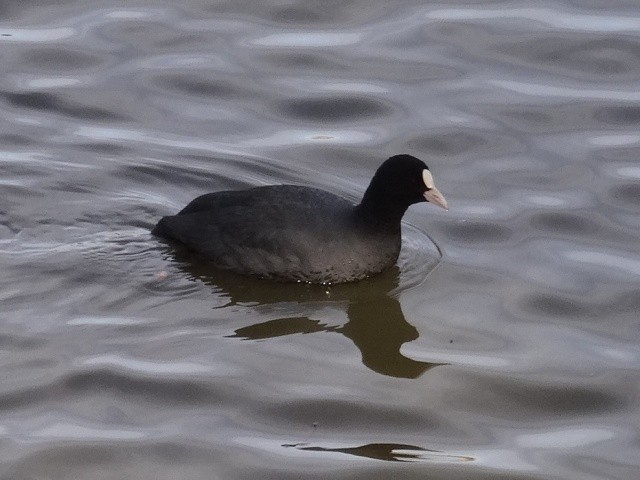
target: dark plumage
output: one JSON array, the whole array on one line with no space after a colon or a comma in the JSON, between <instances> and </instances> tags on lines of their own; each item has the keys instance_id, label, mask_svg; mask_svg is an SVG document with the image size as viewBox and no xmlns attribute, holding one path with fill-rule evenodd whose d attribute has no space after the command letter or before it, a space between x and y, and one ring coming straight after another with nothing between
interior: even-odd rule
<instances>
[{"instance_id":1,"label":"dark plumage","mask_svg":"<svg viewBox=\"0 0 640 480\"><path fill-rule=\"evenodd\" d=\"M378 273L396 263L401 247L401 220L406 210L411 204L428 201L447 208L445 199L435 187L427 166L420 159L407 155L398 155L388 159L379 167L366 191L360 204L356 205L336 195L316 188L288 185L267 186L238 191L227 191L205 194L195 199L176 215L163 217L151 233L177 241L207 258L220 268L273 280L319 283L339 283L359 280Z\"/></svg>"}]
</instances>

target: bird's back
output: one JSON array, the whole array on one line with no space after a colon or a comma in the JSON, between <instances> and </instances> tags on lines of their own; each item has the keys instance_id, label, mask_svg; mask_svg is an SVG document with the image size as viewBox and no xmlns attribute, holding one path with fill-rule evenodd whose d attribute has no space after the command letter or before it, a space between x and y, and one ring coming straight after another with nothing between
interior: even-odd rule
<instances>
[{"instance_id":1,"label":"bird's back","mask_svg":"<svg viewBox=\"0 0 640 480\"><path fill-rule=\"evenodd\" d=\"M400 248L400 235L390 243L389 238L359 230L353 221L353 206L349 201L327 192L313 188L289 185L255 187L247 190L218 192L204 195L195 199L176 215L162 218L153 233L177 240L213 261L218 267L270 279L323 283L353 281L378 272L395 262Z\"/></svg>"}]
</instances>

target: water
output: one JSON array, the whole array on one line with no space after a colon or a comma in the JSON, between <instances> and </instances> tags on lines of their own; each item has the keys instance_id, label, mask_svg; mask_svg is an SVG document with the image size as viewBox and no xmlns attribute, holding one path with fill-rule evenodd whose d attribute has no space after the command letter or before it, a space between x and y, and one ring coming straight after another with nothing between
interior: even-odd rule
<instances>
[{"instance_id":1,"label":"water","mask_svg":"<svg viewBox=\"0 0 640 480\"><path fill-rule=\"evenodd\" d=\"M640 15L635 1L552 1L533 7L523 2L214 2L5 2L0 8L0 38L3 72L0 78L0 286L0 477L6 479L128 478L153 479L337 478L470 479L631 479L639 476L640 284L640 93ZM328 287L270 284L212 271L191 257L173 252L148 233L155 222L203 192L274 183L312 184L357 201L380 161L395 153L411 153L427 161L451 206L449 213L425 204L412 207L405 218L403 252L397 268L359 284Z\"/></svg>"}]
</instances>

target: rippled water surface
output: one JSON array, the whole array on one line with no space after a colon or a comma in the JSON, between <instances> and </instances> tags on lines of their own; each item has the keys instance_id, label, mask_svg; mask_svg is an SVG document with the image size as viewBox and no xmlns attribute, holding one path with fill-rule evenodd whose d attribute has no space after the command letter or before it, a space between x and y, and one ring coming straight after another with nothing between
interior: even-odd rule
<instances>
[{"instance_id":1,"label":"rippled water surface","mask_svg":"<svg viewBox=\"0 0 640 480\"><path fill-rule=\"evenodd\" d=\"M0 4L0 269L0 476L4 479L393 479L632 479L640 476L640 9L632 0L451 2L280 1L84 2L35 0ZM396 268L359 284L325 287L273 284L216 272L192 256L169 248L148 233L161 216L174 213L197 195L210 191L277 183L309 184L357 201L380 162L395 153L411 153L427 161L450 205L448 213L425 204L413 206L405 217L403 252Z\"/></svg>"}]
</instances>

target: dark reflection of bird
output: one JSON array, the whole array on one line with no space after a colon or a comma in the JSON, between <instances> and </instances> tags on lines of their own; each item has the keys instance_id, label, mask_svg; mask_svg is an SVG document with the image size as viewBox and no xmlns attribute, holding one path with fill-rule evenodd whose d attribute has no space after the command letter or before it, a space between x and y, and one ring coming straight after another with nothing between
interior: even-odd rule
<instances>
[{"instance_id":1,"label":"dark reflection of bird","mask_svg":"<svg viewBox=\"0 0 640 480\"><path fill-rule=\"evenodd\" d=\"M286 444L285 447L294 447L300 450L333 453L342 453L362 457L388 461L407 461L420 459L422 454L435 453L440 453L440 452L419 447L412 445L385 443L373 443L356 447L334 448L316 447L303 444Z\"/></svg>"},{"instance_id":2,"label":"dark reflection of bird","mask_svg":"<svg viewBox=\"0 0 640 480\"><path fill-rule=\"evenodd\" d=\"M247 190L210 193L196 198L177 214L163 217L152 232L158 236L177 241L210 260L218 268L272 280L318 283L341 283L364 279L393 266L399 255L401 243L401 219L410 204L427 201L447 209L446 200L435 186L432 175L424 162L409 155L397 155L386 160L376 172L360 203L356 205L331 193L316 188L288 185L256 187Z\"/></svg>"},{"instance_id":3,"label":"dark reflection of bird","mask_svg":"<svg viewBox=\"0 0 640 480\"><path fill-rule=\"evenodd\" d=\"M469 456L451 455L436 450L432 450L412 445L388 443L371 443L355 447L331 448L313 446L309 446L305 444L285 444L284 447L292 447L300 450L331 453L341 453L355 456L395 462L406 461L413 461L423 459L443 459L463 461L473 461L474 457Z\"/></svg>"},{"instance_id":4,"label":"dark reflection of bird","mask_svg":"<svg viewBox=\"0 0 640 480\"><path fill-rule=\"evenodd\" d=\"M402 345L419 337L418 330L404 319L398 300L389 296L381 296L370 301L353 302L348 305L347 312L350 321L341 327L327 326L316 320L306 317L281 318L241 328L235 331L234 337L256 340L294 334L311 333L324 331L340 333L351 340L361 352L363 364L377 373L400 378L417 378L429 369L440 364L417 361L404 356L400 351Z\"/></svg>"},{"instance_id":5,"label":"dark reflection of bird","mask_svg":"<svg viewBox=\"0 0 640 480\"><path fill-rule=\"evenodd\" d=\"M417 378L431 368L441 364L418 361L404 356L400 351L402 345L419 337L418 330L406 321L398 301L390 292L397 288L399 271L396 266L375 277L358 282L328 287L319 285L299 284L286 285L243 276L213 268L202 262L198 256L185 249L175 248L169 252L179 262L175 264L190 277L206 283L215 288L218 295L230 297L228 305L246 304L265 306L296 302L302 305L331 304L346 310L349 321L341 326L330 326L307 316L294 316L275 319L236 329L231 337L255 340L261 340L289 335L322 332L332 332L341 334L350 339L361 352L362 362L366 367L380 374L401 378Z\"/></svg>"}]
</instances>

